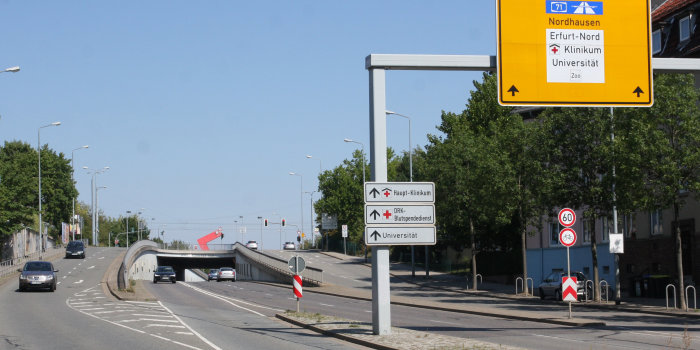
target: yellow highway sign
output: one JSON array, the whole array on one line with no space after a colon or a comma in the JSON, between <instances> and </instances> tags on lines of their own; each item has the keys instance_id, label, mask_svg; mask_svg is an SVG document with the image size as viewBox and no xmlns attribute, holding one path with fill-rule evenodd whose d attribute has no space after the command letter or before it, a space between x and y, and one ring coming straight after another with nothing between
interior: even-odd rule
<instances>
[{"instance_id":1,"label":"yellow highway sign","mask_svg":"<svg viewBox=\"0 0 700 350\"><path fill-rule=\"evenodd\" d=\"M521 106L623 106L650 107L653 103L650 28L650 7L649 0L560 1L556 0L525 1L521 0L497 0L498 93L500 105Z\"/></svg>"}]
</instances>

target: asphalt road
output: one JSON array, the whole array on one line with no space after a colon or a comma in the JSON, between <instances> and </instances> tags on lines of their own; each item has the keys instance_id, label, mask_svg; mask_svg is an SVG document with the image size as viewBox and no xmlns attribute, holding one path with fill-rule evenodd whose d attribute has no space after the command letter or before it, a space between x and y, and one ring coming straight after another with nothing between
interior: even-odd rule
<instances>
[{"instance_id":1,"label":"asphalt road","mask_svg":"<svg viewBox=\"0 0 700 350\"><path fill-rule=\"evenodd\" d=\"M87 258L71 260L59 259L53 263L58 270L59 285L56 292L41 291L19 292L17 282L10 281L0 286L0 349L196 349L357 349L361 347L300 329L278 320L220 300L200 293L182 283L173 284L167 283L147 285L161 300L145 302L129 302L119 301L104 293L100 282L108 266L121 250L113 248L89 248Z\"/></svg>"}]
</instances>

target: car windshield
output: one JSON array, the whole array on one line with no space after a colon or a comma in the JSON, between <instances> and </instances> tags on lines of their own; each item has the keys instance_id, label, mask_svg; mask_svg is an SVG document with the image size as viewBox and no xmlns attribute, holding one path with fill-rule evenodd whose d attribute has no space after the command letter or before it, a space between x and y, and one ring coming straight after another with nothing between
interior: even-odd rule
<instances>
[{"instance_id":1,"label":"car windshield","mask_svg":"<svg viewBox=\"0 0 700 350\"><path fill-rule=\"evenodd\" d=\"M24 271L53 271L52 266L50 263L46 262L29 262L24 266Z\"/></svg>"},{"instance_id":2,"label":"car windshield","mask_svg":"<svg viewBox=\"0 0 700 350\"><path fill-rule=\"evenodd\" d=\"M220 271L232 271L232 268L221 268Z\"/></svg>"},{"instance_id":3,"label":"car windshield","mask_svg":"<svg viewBox=\"0 0 700 350\"><path fill-rule=\"evenodd\" d=\"M161 266L156 270L159 272L173 272L173 268L169 266Z\"/></svg>"},{"instance_id":4,"label":"car windshield","mask_svg":"<svg viewBox=\"0 0 700 350\"><path fill-rule=\"evenodd\" d=\"M72 241L73 242L69 242L67 247L70 248L82 248L83 245L82 242Z\"/></svg>"}]
</instances>

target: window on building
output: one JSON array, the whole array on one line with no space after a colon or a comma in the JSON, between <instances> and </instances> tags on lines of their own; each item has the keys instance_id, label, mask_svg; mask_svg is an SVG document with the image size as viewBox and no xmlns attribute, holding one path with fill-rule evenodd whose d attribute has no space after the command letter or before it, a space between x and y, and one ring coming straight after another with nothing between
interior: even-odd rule
<instances>
[{"instance_id":1,"label":"window on building","mask_svg":"<svg viewBox=\"0 0 700 350\"><path fill-rule=\"evenodd\" d=\"M613 228L612 223L612 219L606 218L608 217L603 217L602 220L602 242L608 242L609 240L609 233L612 232Z\"/></svg>"},{"instance_id":2,"label":"window on building","mask_svg":"<svg viewBox=\"0 0 700 350\"><path fill-rule=\"evenodd\" d=\"M583 243L587 243L591 242L591 235L592 235L594 231L595 223L593 219L584 219L582 223L583 225Z\"/></svg>"},{"instance_id":3,"label":"window on building","mask_svg":"<svg viewBox=\"0 0 700 350\"><path fill-rule=\"evenodd\" d=\"M661 31L659 30L655 30L652 34L652 54L656 54L660 52L661 50Z\"/></svg>"},{"instance_id":4,"label":"window on building","mask_svg":"<svg viewBox=\"0 0 700 350\"><path fill-rule=\"evenodd\" d=\"M681 41L689 40L691 32L690 21L690 16L687 16L682 18L679 22L680 40Z\"/></svg>"},{"instance_id":5,"label":"window on building","mask_svg":"<svg viewBox=\"0 0 700 350\"><path fill-rule=\"evenodd\" d=\"M551 222L550 224L549 222L550 238L551 236L550 242L550 246L556 246L560 245L559 239L559 235L560 231L564 228L557 222Z\"/></svg>"},{"instance_id":6,"label":"window on building","mask_svg":"<svg viewBox=\"0 0 700 350\"><path fill-rule=\"evenodd\" d=\"M657 210L650 213L650 227L651 235L659 235L663 234L662 219L662 212L661 210Z\"/></svg>"}]
</instances>

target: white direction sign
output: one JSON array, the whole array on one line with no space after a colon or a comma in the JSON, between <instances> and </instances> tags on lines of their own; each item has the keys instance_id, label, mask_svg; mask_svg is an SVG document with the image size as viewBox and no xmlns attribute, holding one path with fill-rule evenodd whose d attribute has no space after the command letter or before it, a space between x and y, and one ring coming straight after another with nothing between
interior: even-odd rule
<instances>
[{"instance_id":1,"label":"white direction sign","mask_svg":"<svg viewBox=\"0 0 700 350\"><path fill-rule=\"evenodd\" d=\"M364 189L365 202L423 202L434 203L435 197L435 185L431 182L392 182L388 183L366 182Z\"/></svg>"},{"instance_id":2,"label":"white direction sign","mask_svg":"<svg viewBox=\"0 0 700 350\"><path fill-rule=\"evenodd\" d=\"M376 224L405 224L409 225L418 224L435 224L435 205L398 204L394 205L365 205L365 222L367 225Z\"/></svg>"},{"instance_id":3,"label":"white direction sign","mask_svg":"<svg viewBox=\"0 0 700 350\"><path fill-rule=\"evenodd\" d=\"M365 231L365 243L367 246L376 245L436 245L436 230L434 226L421 226L417 227L405 226L366 226Z\"/></svg>"}]
</instances>

